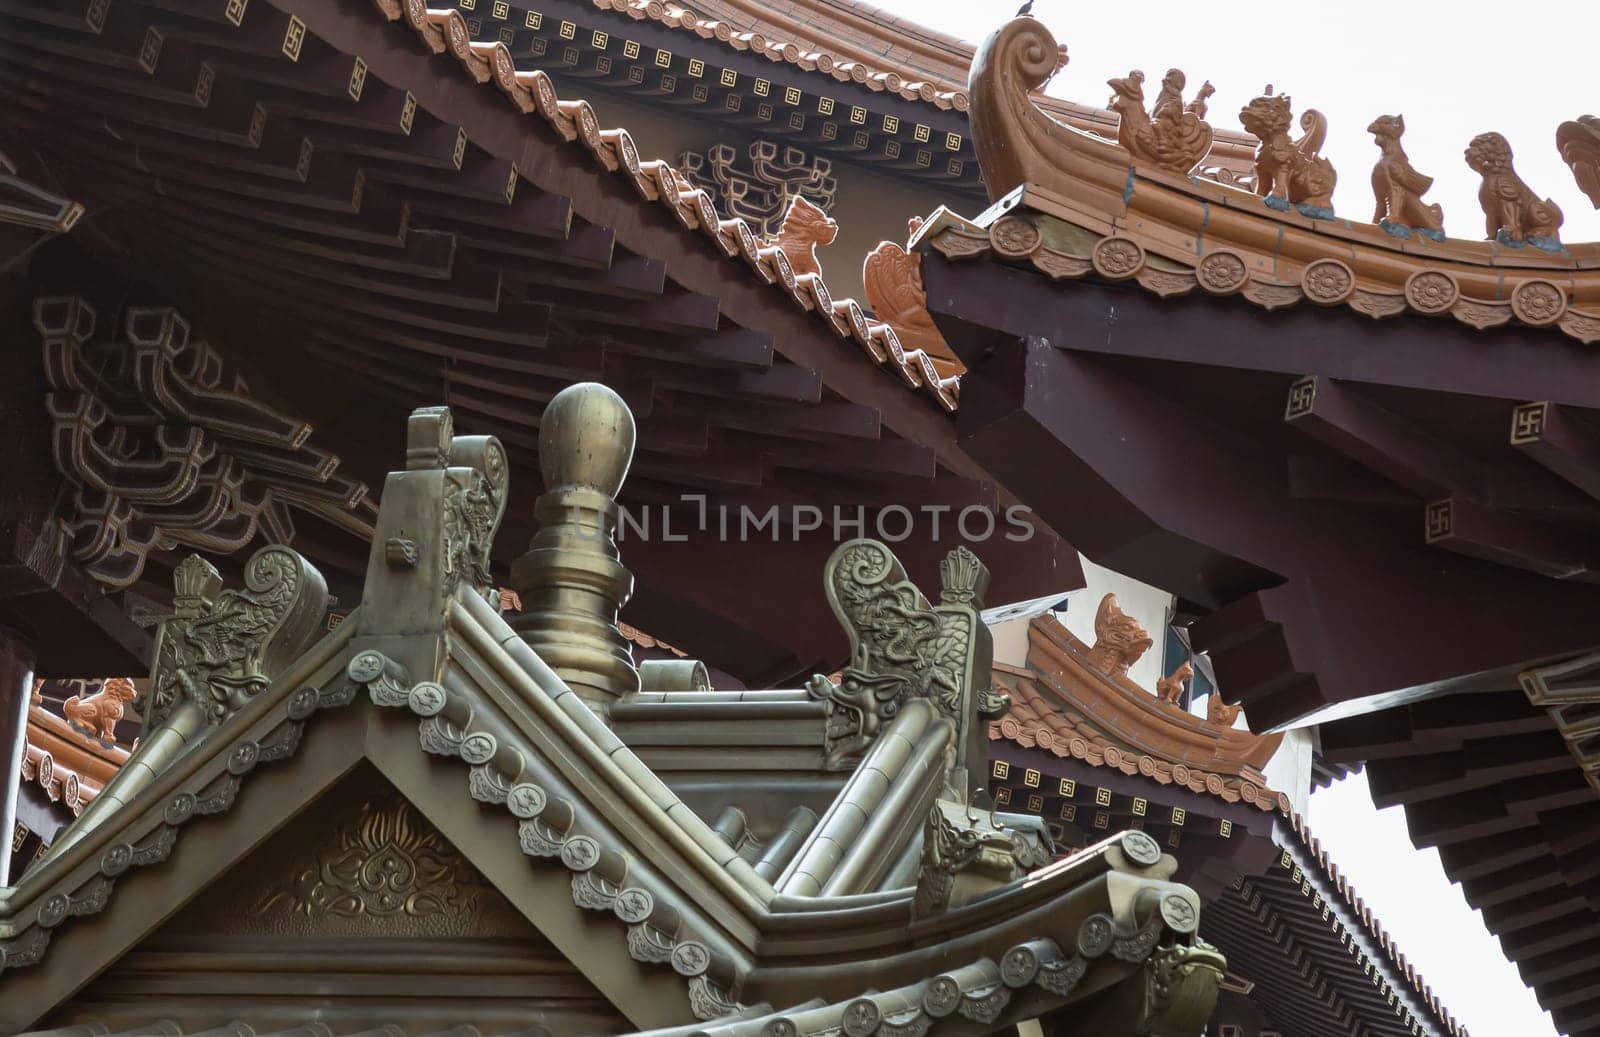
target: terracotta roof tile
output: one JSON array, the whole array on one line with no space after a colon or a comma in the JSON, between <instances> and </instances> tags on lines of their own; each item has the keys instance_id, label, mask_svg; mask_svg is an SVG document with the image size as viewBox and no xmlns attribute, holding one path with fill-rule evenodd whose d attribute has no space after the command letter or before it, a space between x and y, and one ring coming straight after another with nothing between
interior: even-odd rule
<instances>
[{"instance_id":1,"label":"terracotta roof tile","mask_svg":"<svg viewBox=\"0 0 1600 1037\"><path fill-rule=\"evenodd\" d=\"M887 54L877 50L888 42L845 27L828 27L832 51L805 39L805 32L792 30L788 38L778 40L760 32L741 31L727 21L704 18L676 5L655 0L591 0L597 8L625 13L637 19L647 18L674 29L692 32L703 38L715 38L737 49L756 52L775 62L781 62L829 75L840 82L853 81L876 91L886 91L914 101L929 103L943 110L967 111L967 90L950 83L929 82L920 77L910 80L902 73L910 53L889 43ZM884 57L881 68L859 60L860 51ZM839 46L841 36L849 38L854 45ZM902 50L903 56L895 59L895 50Z\"/></svg>"},{"instance_id":2,"label":"terracotta roof tile","mask_svg":"<svg viewBox=\"0 0 1600 1037\"><path fill-rule=\"evenodd\" d=\"M1095 264L1102 248L1136 249L1140 266L1125 279L1162 298L1193 294L1236 295L1262 309L1274 310L1303 303L1344 307L1376 320L1411 315L1434 319L1452 318L1481 330L1516 322L1566 335L1588 345L1600 341L1600 246L1589 243L1566 246L1567 259L1531 258L1495 248L1495 244L1454 239L1402 248L1392 246L1378 226L1317 223L1303 240L1325 254L1306 263L1303 271L1313 271L1320 264L1352 269L1359 287L1336 303L1318 303L1305 286L1316 283L1301 272L1290 276L1282 258L1246 264L1238 251L1217 247L1203 256L1181 254L1136 215L1117 215L1118 226L1080 247L1058 234L1020 256L1007 251L1005 238L1017 232L1025 214L1039 205L1044 218L1071 227L1094 223L1096 218L1078 216L1078 224L1057 214L1065 211L1046 190L1029 186L1029 198L986 228L944 226L920 239L949 260L968 261L987 257L1010 266L1027 267L1056 281L1103 277ZM1526 285L1551 286L1561 301L1552 318L1529 315L1517 290ZM1255 214L1235 207L1229 216L1253 226L1257 240L1270 240L1284 221L1267 209ZM1223 292L1211 286L1220 255L1238 263L1238 284ZM1502 299L1470 296L1461 282L1468 275L1500 284ZM1200 196L1232 189L1202 183L1193 190L1195 211L1218 200ZM1215 241L1228 242L1214 230ZM1145 261L1154 255L1162 265Z\"/></svg>"},{"instance_id":3,"label":"terracotta roof tile","mask_svg":"<svg viewBox=\"0 0 1600 1037\"><path fill-rule=\"evenodd\" d=\"M948 111L967 112L970 104L966 82L975 51L971 43L867 5L828 0L810 0L794 4L755 3L750 0L721 0L697 4L711 15L700 15L661 0L591 0L594 6L722 42L736 50L758 52L775 62L780 62ZM1119 117L1106 109L1038 93L1034 101L1052 116L1080 128L1114 137ZM1209 162L1239 173L1251 170L1256 138L1240 130L1216 128Z\"/></svg>"},{"instance_id":4,"label":"terracotta roof tile","mask_svg":"<svg viewBox=\"0 0 1600 1037\"><path fill-rule=\"evenodd\" d=\"M38 786L50 801L63 803L76 817L91 802L128 757L128 751L118 746L106 746L77 731L65 720L38 703L29 706L25 738L25 753L21 766L21 778Z\"/></svg>"},{"instance_id":5,"label":"terracotta roof tile","mask_svg":"<svg viewBox=\"0 0 1600 1037\"><path fill-rule=\"evenodd\" d=\"M1228 803L1244 802L1259 810L1276 810L1288 816L1291 800L1282 792L1275 792L1252 779L1221 775L1115 745L1088 727L1080 727L1084 720L1054 709L1035 680L1011 678L994 682L1011 695L1011 712L989 724L989 741L1008 741L1028 749L1038 749L1065 759L1082 760L1092 767L1108 767L1129 775L1141 775L1163 784L1177 784L1193 792L1204 792Z\"/></svg>"},{"instance_id":6,"label":"terracotta roof tile","mask_svg":"<svg viewBox=\"0 0 1600 1037\"><path fill-rule=\"evenodd\" d=\"M1286 794L1269 789L1261 772L1247 763L1238 765L1239 774L1219 773L1116 742L1059 697L1049 675L1036 669L999 665L994 666L995 689L1010 693L1012 704L1006 715L988 725L990 740L1006 740L1025 748L1049 752L1057 757L1078 759L1092 766L1111 768L1128 775L1138 774L1164 785L1175 785L1231 803L1243 802L1260 810L1291 814L1291 802ZM1051 617L1035 619L1029 633L1036 647L1043 641L1076 654L1075 641L1065 630L1049 631L1039 624L1060 625ZM1089 691L1104 695L1109 702L1120 702L1129 690L1086 668L1084 672L1100 686Z\"/></svg>"},{"instance_id":7,"label":"terracotta roof tile","mask_svg":"<svg viewBox=\"0 0 1600 1037\"><path fill-rule=\"evenodd\" d=\"M920 350L905 350L889 325L869 319L853 299L834 300L820 274L795 275L782 251L761 241L743 219L721 219L707 193L694 187L667 161L641 159L630 134L624 129L601 130L593 108L584 100L561 100L545 72L518 70L505 44L472 41L463 16L456 9L426 9L392 0L375 0L375 7L387 19L407 24L426 48L437 54L450 53L476 82L495 85L521 112L537 116L566 142L583 147L604 170L627 180L642 200L663 206L686 231L696 231L731 261L740 263L750 274L788 295L798 307L811 313L838 338L851 340L877 363L890 367L909 387L926 392L951 413L959 403L959 377L941 377L931 358ZM666 7L653 1L640 17Z\"/></svg>"}]
</instances>

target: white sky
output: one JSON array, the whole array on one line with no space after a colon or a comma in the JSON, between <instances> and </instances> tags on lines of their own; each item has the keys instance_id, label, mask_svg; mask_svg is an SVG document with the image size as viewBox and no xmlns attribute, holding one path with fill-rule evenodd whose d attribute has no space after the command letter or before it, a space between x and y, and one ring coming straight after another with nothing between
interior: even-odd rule
<instances>
[{"instance_id":1,"label":"white sky","mask_svg":"<svg viewBox=\"0 0 1600 1037\"><path fill-rule=\"evenodd\" d=\"M1107 79L1141 67L1153 83L1171 66L1185 69L1191 88L1209 78L1217 89L1209 107L1213 126L1237 128L1236 111L1268 83L1294 97L1295 114L1316 106L1331 123L1324 153L1341 175L1333 200L1341 217L1369 220L1374 206L1368 177L1378 152L1365 128L1378 114L1403 114L1408 125L1404 145L1416 168L1437 181L1426 199L1444 205L1446 232L1462 238L1482 238L1484 221L1476 199L1479 178L1462 161L1462 150L1477 133L1496 130L1511 140L1518 172L1540 196L1553 198L1567 216L1561 236L1567 243L1600 240L1600 217L1580 192L1553 145L1558 123L1600 108L1594 61L1600 6L1593 0L1505 4L1356 0L1306 7L1217 7L1171 0L1144 0L1135 5L1036 0L1034 12L1069 49L1071 63L1053 80L1050 93L1087 103L1104 104ZM1445 877L1436 851L1417 852L1411 845L1401 810L1375 811L1363 776L1312 796L1309 823L1346 875L1452 1012L1478 1037L1543 1037L1556 1032L1477 915ZM1017 8L1010 0L871 0L879 6L971 41L982 38Z\"/></svg>"},{"instance_id":2,"label":"white sky","mask_svg":"<svg viewBox=\"0 0 1600 1037\"><path fill-rule=\"evenodd\" d=\"M1468 906L1459 888L1448 882L1436 850L1416 851L1410 842L1402 809L1374 810L1364 773L1313 794L1307 819L1312 832L1443 1003L1475 1037L1549 1037L1557 1032L1549 1015L1540 1009L1531 990L1525 988L1515 968L1505 960L1498 941L1487 932L1478 913Z\"/></svg>"},{"instance_id":3,"label":"white sky","mask_svg":"<svg viewBox=\"0 0 1600 1037\"><path fill-rule=\"evenodd\" d=\"M1378 114L1403 114L1407 129L1403 143L1416 169L1436 180L1425 200L1443 204L1447 234L1482 239L1485 223L1476 199L1480 177L1466 166L1461 154L1473 136L1491 130L1505 134L1514 150L1516 170L1539 196L1554 199L1566 217L1560 236L1568 243L1600 240L1600 217L1577 187L1553 144L1556 125L1585 113L1600 113L1600 85L1594 73L1600 5L1593 0L1527 0L1512 7L1476 1L1354 0L1312 5L1249 6L1146 0L1131 4L1035 0L1034 13L1069 50L1070 64L1051 82L1049 93L1100 106L1109 96L1106 80L1140 67L1155 84L1170 66L1185 70L1191 94L1206 78L1217 88L1208 108L1213 127L1238 130L1237 111L1268 84L1293 97L1295 118L1308 106L1321 110L1331 124L1323 152L1340 174L1333 199L1339 216L1366 222L1374 210L1369 174L1379 152L1365 129ZM1012 14L1021 0L869 0L882 8L976 43Z\"/></svg>"}]
</instances>

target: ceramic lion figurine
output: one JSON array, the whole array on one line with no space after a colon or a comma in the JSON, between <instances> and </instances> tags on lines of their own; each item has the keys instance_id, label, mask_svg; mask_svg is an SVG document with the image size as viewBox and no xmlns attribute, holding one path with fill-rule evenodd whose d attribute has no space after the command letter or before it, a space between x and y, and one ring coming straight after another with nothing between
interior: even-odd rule
<instances>
[{"instance_id":1,"label":"ceramic lion figurine","mask_svg":"<svg viewBox=\"0 0 1600 1037\"><path fill-rule=\"evenodd\" d=\"M1367 129L1379 147L1381 156L1372 173L1372 184L1376 200L1374 222L1385 222L1443 233L1442 206L1435 204L1424 203L1421 196L1433 185L1433 178L1420 174L1412 165L1401 144L1401 138L1405 131L1404 116L1383 115L1372 122Z\"/></svg>"},{"instance_id":2,"label":"ceramic lion figurine","mask_svg":"<svg viewBox=\"0 0 1600 1037\"><path fill-rule=\"evenodd\" d=\"M107 742L115 741L115 726L123 717L126 707L138 694L131 679L117 677L105 680L99 692L86 696L74 696L63 702L63 711L67 720L76 729Z\"/></svg>"},{"instance_id":3,"label":"ceramic lion figurine","mask_svg":"<svg viewBox=\"0 0 1600 1037\"><path fill-rule=\"evenodd\" d=\"M1558 241L1559 230L1564 218L1560 208L1550 199L1540 200L1514 170L1512 150L1506 138L1499 133L1489 132L1474 137L1464 154L1467 165L1483 177L1478 197L1485 214L1487 237L1493 239L1503 236L1511 240L1547 239Z\"/></svg>"},{"instance_id":4,"label":"ceramic lion figurine","mask_svg":"<svg viewBox=\"0 0 1600 1037\"><path fill-rule=\"evenodd\" d=\"M820 266L815 254L815 248L833 243L837 235L838 224L819 207L802 196L796 194L791 201L778 233L770 242L783 251L795 275L820 274Z\"/></svg>"},{"instance_id":5,"label":"ceramic lion figurine","mask_svg":"<svg viewBox=\"0 0 1600 1037\"><path fill-rule=\"evenodd\" d=\"M1127 671L1153 644L1151 637L1139 621L1122 611L1114 593L1108 593L1102 599L1097 611L1094 623L1096 639L1089 652L1089 660L1104 673L1114 677L1126 675Z\"/></svg>"},{"instance_id":6,"label":"ceramic lion figurine","mask_svg":"<svg viewBox=\"0 0 1600 1037\"><path fill-rule=\"evenodd\" d=\"M1289 203L1331 210L1337 174L1329 160L1319 154L1326 137L1327 124L1324 115L1313 109L1305 112L1299 121L1306 134L1296 141L1289 136L1292 113L1290 96L1266 93L1253 99L1239 114L1241 125L1259 139L1255 160L1257 195L1286 198Z\"/></svg>"}]
</instances>

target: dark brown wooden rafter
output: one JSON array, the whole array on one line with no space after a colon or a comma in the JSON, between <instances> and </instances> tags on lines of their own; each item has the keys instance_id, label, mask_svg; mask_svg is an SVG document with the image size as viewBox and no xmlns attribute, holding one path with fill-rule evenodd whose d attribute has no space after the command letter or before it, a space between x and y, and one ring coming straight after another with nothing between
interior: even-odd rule
<instances>
[{"instance_id":1,"label":"dark brown wooden rafter","mask_svg":"<svg viewBox=\"0 0 1600 1037\"><path fill-rule=\"evenodd\" d=\"M1474 484L1476 473L1472 459L1364 398L1338 381L1313 375L1295 381L1288 390L1284 415L1285 421L1343 455L1425 499L1433 498Z\"/></svg>"},{"instance_id":2,"label":"dark brown wooden rafter","mask_svg":"<svg viewBox=\"0 0 1600 1037\"><path fill-rule=\"evenodd\" d=\"M1418 845L1437 845L1446 874L1459 884L1469 905L1481 911L1484 921L1564 1033L1588 1037L1600 1031L1600 913L1593 907L1600 882L1593 851L1600 832L1600 802L1579 770L1553 716L1531 702L1523 689L1494 690L1425 700L1387 712L1338 721L1323 727L1323 751L1338 760L1365 759L1369 783L1381 805L1402 805ZM1549 688L1566 690L1574 706L1582 698L1588 669L1582 664L1551 667Z\"/></svg>"},{"instance_id":3,"label":"dark brown wooden rafter","mask_svg":"<svg viewBox=\"0 0 1600 1037\"><path fill-rule=\"evenodd\" d=\"M1520 403L1511 412L1509 440L1513 447L1593 498L1600 500L1600 433L1569 408L1543 401Z\"/></svg>"},{"instance_id":4,"label":"dark brown wooden rafter","mask_svg":"<svg viewBox=\"0 0 1600 1037\"><path fill-rule=\"evenodd\" d=\"M460 128L433 113L503 108L503 98L451 88L449 106L409 102L410 135L386 114L352 127L350 105L365 113L374 99L406 95L375 67L367 69L360 100L324 89L297 90L283 78L297 63L256 56L239 61L228 21L180 14L166 6L164 18L183 22L183 33L169 33L154 70L73 63L66 78L51 74L61 61L28 47L28 34L0 45L24 60L3 76L27 102L19 116L45 145L54 165L105 194L115 209L109 218L153 271L214 298L248 299L307 332L296 336L335 378L370 378L385 407L416 404L419 391L458 408L463 425L506 435L523 482L535 481L532 446L541 404L512 389L523 385L545 399L569 380L598 377L616 386L642 416L638 477L681 495L759 492L781 501L828 500L810 473L828 470L828 443L883 443L859 454L841 492L865 499L995 501L992 485L949 474L949 465L974 470L936 415L816 329L809 318L758 280L727 279L723 258L690 248L691 284L685 283L681 224L625 219L618 224L674 260L666 266L576 213L573 198L589 198L587 211L617 214L620 195L565 148L486 150L470 135L457 158ZM776 616L755 624L772 643L803 645L806 662L767 660L761 668L799 667L828 656L819 646L837 637L820 615L814 633L788 633ZM406 52L411 44L352 11L321 24L360 26L361 51ZM1077 572L1054 563L1018 570L1071 584ZM640 327L649 306L662 306L655 328L677 327L671 334ZM508 198L500 175L525 166L541 181L520 174ZM639 544L641 580L650 581L654 555ZM431 72L406 85L458 82L447 68L444 81ZM723 305L731 292L741 297L735 316ZM718 602L714 607L739 620L739 607ZM934 449L899 442L909 432ZM530 124L511 113L521 134Z\"/></svg>"}]
</instances>

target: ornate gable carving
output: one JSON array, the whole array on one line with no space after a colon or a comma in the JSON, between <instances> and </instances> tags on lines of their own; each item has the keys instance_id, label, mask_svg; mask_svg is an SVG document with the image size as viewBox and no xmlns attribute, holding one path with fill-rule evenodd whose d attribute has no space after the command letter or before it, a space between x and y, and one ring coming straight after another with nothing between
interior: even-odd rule
<instances>
[{"instance_id":1,"label":"ornate gable carving","mask_svg":"<svg viewBox=\"0 0 1600 1037\"><path fill-rule=\"evenodd\" d=\"M275 928L319 928L332 919L362 924L329 927L339 932L354 928L389 935L426 935L443 931L476 933L490 885L464 857L396 791L375 793L343 813L335 824L309 838L297 839L291 857L273 859L280 872L251 903L238 923L248 930L261 921Z\"/></svg>"}]
</instances>

